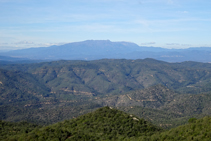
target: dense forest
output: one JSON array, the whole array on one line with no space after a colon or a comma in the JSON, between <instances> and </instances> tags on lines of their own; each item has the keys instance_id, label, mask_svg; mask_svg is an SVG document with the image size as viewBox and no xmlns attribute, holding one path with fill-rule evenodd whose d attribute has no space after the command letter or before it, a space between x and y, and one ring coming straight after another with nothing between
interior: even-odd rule
<instances>
[{"instance_id":1,"label":"dense forest","mask_svg":"<svg viewBox=\"0 0 211 141\"><path fill-rule=\"evenodd\" d=\"M204 140L208 141L211 137L211 117L205 117L201 119L191 118L188 121L189 123L170 130L165 130L157 126L156 126L145 120L118 110L107 106L107 107L100 108L93 112L83 115L71 120L68 120L47 126L37 126L37 125L24 122L14 123L9 122L1 121L1 140L15 141L22 140L36 141L37 140L58 140L62 141L69 140L82 140L80 141L89 140L132 140L130 141L137 140L153 141L168 140Z\"/></svg>"}]
</instances>

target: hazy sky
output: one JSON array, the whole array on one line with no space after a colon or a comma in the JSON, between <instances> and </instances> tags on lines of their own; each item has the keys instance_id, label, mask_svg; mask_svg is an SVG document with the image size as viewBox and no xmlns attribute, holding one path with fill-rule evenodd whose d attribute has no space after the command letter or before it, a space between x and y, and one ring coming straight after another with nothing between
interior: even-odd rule
<instances>
[{"instance_id":1,"label":"hazy sky","mask_svg":"<svg viewBox=\"0 0 211 141\"><path fill-rule=\"evenodd\" d=\"M182 48L206 46L211 48L211 0L0 0L0 50L5 49L11 49L12 47L21 48L45 46L87 40L91 39L96 40L127 41L133 42L141 46L152 46L170 48Z\"/></svg>"}]
</instances>

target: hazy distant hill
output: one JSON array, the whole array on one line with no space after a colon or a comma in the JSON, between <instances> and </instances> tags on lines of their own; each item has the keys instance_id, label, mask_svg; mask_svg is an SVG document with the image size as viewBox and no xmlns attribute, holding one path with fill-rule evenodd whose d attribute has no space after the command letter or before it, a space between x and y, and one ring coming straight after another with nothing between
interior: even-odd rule
<instances>
[{"instance_id":1,"label":"hazy distant hill","mask_svg":"<svg viewBox=\"0 0 211 141\"><path fill-rule=\"evenodd\" d=\"M33 59L49 59L56 60L60 59L73 60L91 60L105 58L114 58L112 57L118 58L118 56L124 54L128 52L135 51L139 49L139 46L133 43L123 42L112 42L108 40L87 40L87 41L71 43L59 46L44 47L38 48L32 48L20 50L11 51L6 53L4 53L4 55L23 57Z\"/></svg>"},{"instance_id":2,"label":"hazy distant hill","mask_svg":"<svg viewBox=\"0 0 211 141\"><path fill-rule=\"evenodd\" d=\"M137 44L128 42L112 42L108 40L88 40L86 41L70 43L58 46L43 47L37 48L33 48L17 50L1 53L0 55L5 56L13 57L24 58L39 60L62 60L60 59L69 60L94 60L106 58L113 59L137 59L152 58L169 62L195 61L202 62L211 62L211 48L202 47L198 48L178 49L166 49L158 47L148 47L138 46Z\"/></svg>"},{"instance_id":3,"label":"hazy distant hill","mask_svg":"<svg viewBox=\"0 0 211 141\"><path fill-rule=\"evenodd\" d=\"M44 60L36 60L25 58L20 57L20 58L5 56L0 56L0 63L1 65L5 64L3 65L10 64L18 64L33 63L44 62ZM46 59L45 62L47 61ZM5 55L4 53L3 55Z\"/></svg>"}]
</instances>

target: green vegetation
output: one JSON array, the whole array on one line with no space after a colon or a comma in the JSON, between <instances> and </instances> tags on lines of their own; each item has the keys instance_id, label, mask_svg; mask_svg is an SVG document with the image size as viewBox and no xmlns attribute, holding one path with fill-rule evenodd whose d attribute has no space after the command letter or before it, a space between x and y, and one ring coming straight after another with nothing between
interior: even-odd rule
<instances>
[{"instance_id":1,"label":"green vegetation","mask_svg":"<svg viewBox=\"0 0 211 141\"><path fill-rule=\"evenodd\" d=\"M87 92L86 98L94 95L117 94L121 94L129 91L134 90L145 88L158 84L162 84L168 88L184 93L199 94L199 93L211 91L211 88L209 87L211 75L211 64L207 63L195 63L191 62L177 63L168 63L151 59L137 60L121 60L103 59L105 60L87 61L59 61L40 63L33 64L29 64L1 65L1 68L14 71L15 70L32 74L40 83L44 83L51 91L57 93L62 97L65 95L62 93L68 94L72 94L85 95L81 92Z\"/></svg>"},{"instance_id":2,"label":"green vegetation","mask_svg":"<svg viewBox=\"0 0 211 141\"><path fill-rule=\"evenodd\" d=\"M210 141L211 139L211 117L204 117L204 118L196 120L191 119L191 122L188 124L180 126L176 128L172 129L168 131L163 132L159 134L155 134L150 137L141 137L138 139L134 139L137 140L155 141L163 141L167 140L174 141Z\"/></svg>"},{"instance_id":3,"label":"green vegetation","mask_svg":"<svg viewBox=\"0 0 211 141\"><path fill-rule=\"evenodd\" d=\"M23 121L23 122L16 123L3 121L0 120L0 140L9 140L7 139L14 137L12 136L23 134L28 133L32 131L37 128L41 128L42 127L34 124L28 123Z\"/></svg>"},{"instance_id":4,"label":"green vegetation","mask_svg":"<svg viewBox=\"0 0 211 141\"><path fill-rule=\"evenodd\" d=\"M1 140L10 141L32 141L58 140L62 141L69 140L75 140L79 141L90 140L96 141L101 140L111 140L115 141L117 140L138 141L136 140L145 141L163 141L167 140L174 141L184 141L188 140L199 141L209 141L211 137L211 117L206 116L206 117L200 119L192 118L189 119L189 123L169 130L164 130L154 125L149 122L144 120L137 117L107 106L107 107L100 108L93 112L80 116L76 119L68 120L47 126L39 126L25 122L15 123L0 121L0 136Z\"/></svg>"},{"instance_id":5,"label":"green vegetation","mask_svg":"<svg viewBox=\"0 0 211 141\"><path fill-rule=\"evenodd\" d=\"M125 111L125 112L133 114L139 117L151 122L152 123L165 129L170 129L178 126L184 124L186 124L188 120L191 117L174 113L173 111L171 112L169 112L162 110L153 109L149 108L145 108L137 106L133 106L135 107L121 107L118 109Z\"/></svg>"},{"instance_id":6,"label":"green vegetation","mask_svg":"<svg viewBox=\"0 0 211 141\"><path fill-rule=\"evenodd\" d=\"M113 106L128 113L130 113L142 118L146 119L152 123L167 129L171 128L187 123L189 118L192 117L200 118L206 115L211 115L211 104L210 106L211 98L211 93L194 95L188 94L179 94L161 85L157 85L145 89L127 92L126 94L99 99L96 100L96 102L102 105L108 105Z\"/></svg>"},{"instance_id":7,"label":"green vegetation","mask_svg":"<svg viewBox=\"0 0 211 141\"><path fill-rule=\"evenodd\" d=\"M145 119L140 119L134 115L130 115L118 110L114 109L110 107L105 107L97 110L91 113L86 114L75 119L70 120L66 120L62 122L40 128L36 128L36 129L30 132L26 132L21 134L15 134L15 136L6 136L10 139L17 140L75 140L120 140L133 137L145 136L149 136L157 132L162 131L161 129L144 120ZM10 128L6 128L7 131L12 132L14 127ZM4 127L2 131L6 134Z\"/></svg>"}]
</instances>

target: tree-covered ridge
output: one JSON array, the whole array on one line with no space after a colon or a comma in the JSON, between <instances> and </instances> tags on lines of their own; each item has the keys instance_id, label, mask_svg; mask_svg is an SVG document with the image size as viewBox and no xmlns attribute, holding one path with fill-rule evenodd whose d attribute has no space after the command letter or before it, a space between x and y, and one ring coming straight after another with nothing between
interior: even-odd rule
<instances>
[{"instance_id":1,"label":"tree-covered ridge","mask_svg":"<svg viewBox=\"0 0 211 141\"><path fill-rule=\"evenodd\" d=\"M66 120L55 124L40 128L37 128L31 132L27 133L23 133L23 134L10 137L10 139L19 140L57 140L114 140L122 140L127 138L143 136L148 136L158 132L162 131L162 129L156 126L155 126L148 122L133 115L130 115L124 112L114 109L110 107L104 107L95 111L81 116L75 119L70 120Z\"/></svg>"},{"instance_id":2,"label":"tree-covered ridge","mask_svg":"<svg viewBox=\"0 0 211 141\"><path fill-rule=\"evenodd\" d=\"M152 135L151 137L141 137L138 139L134 139L136 140L140 140L140 141L144 140L149 141L210 141L211 139L211 117L205 117L201 119L199 119L197 120L193 118L189 119L189 123L185 125L183 125L161 133Z\"/></svg>"},{"instance_id":3,"label":"tree-covered ridge","mask_svg":"<svg viewBox=\"0 0 211 141\"><path fill-rule=\"evenodd\" d=\"M52 92L59 94L64 97L63 93L64 94L85 95L88 97L95 95L104 94L119 94L124 93L131 90L135 90L148 87L153 85L160 84L172 89L179 91L183 93L199 93L204 92L211 91L209 87L211 75L211 64L207 63L188 62L180 63L169 63L155 60L151 59L127 60L121 59L103 59L105 60L85 61L58 61L41 63L31 64L1 65L4 69L18 70L32 74L36 79L43 83L50 88Z\"/></svg>"},{"instance_id":4,"label":"tree-covered ridge","mask_svg":"<svg viewBox=\"0 0 211 141\"><path fill-rule=\"evenodd\" d=\"M149 122L132 115L126 113L112 108L107 106L96 110L96 111L83 115L75 119L68 120L47 126L42 127L37 125L24 122L15 123L0 121L0 140L9 141L34 141L59 140L63 141L68 140L74 141L77 140L81 141L88 140L114 140L114 141L118 140L137 141L137 140L144 141L184 141L188 140L199 141L210 141L211 135L211 117L207 116L201 119L191 118L189 119L189 123L169 130L164 130L158 127L153 125Z\"/></svg>"}]
</instances>

